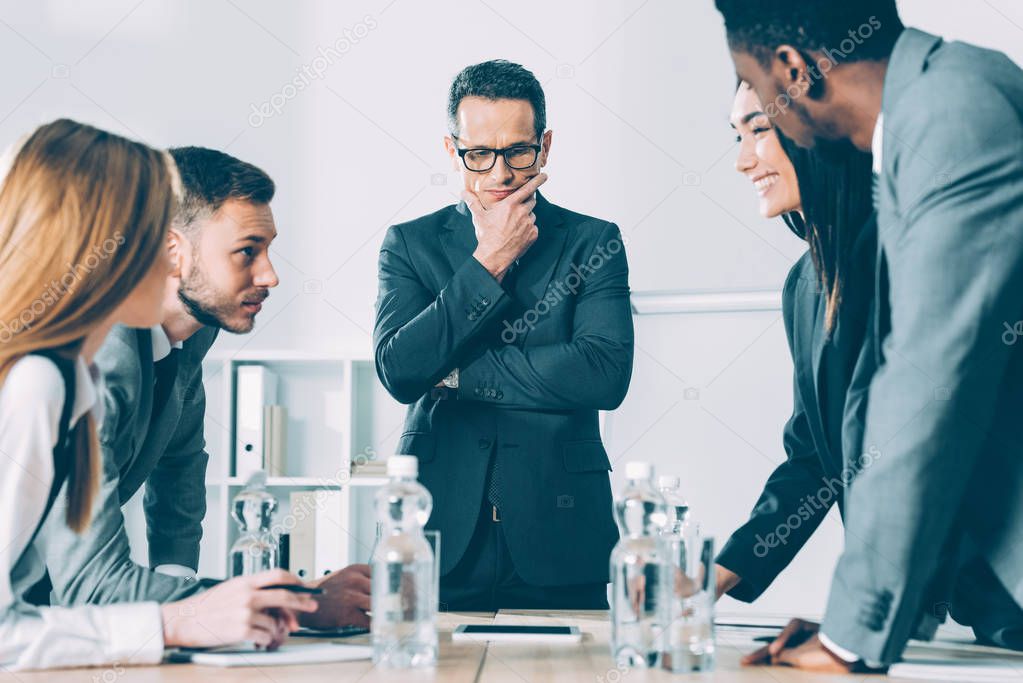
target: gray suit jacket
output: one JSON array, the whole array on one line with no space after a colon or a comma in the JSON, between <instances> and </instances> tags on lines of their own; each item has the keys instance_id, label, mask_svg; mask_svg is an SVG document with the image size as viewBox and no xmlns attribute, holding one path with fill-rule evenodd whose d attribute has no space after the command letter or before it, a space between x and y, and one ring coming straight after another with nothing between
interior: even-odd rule
<instances>
[{"instance_id":1,"label":"gray suit jacket","mask_svg":"<svg viewBox=\"0 0 1023 683\"><path fill-rule=\"evenodd\" d=\"M46 562L53 588L53 603L66 605L150 600L171 601L200 590L198 581L159 574L132 562L121 507L146 483L145 505L150 565L177 564L196 569L206 505L205 474L208 459L204 438L205 397L202 382L201 363L218 331L205 327L183 343L173 390L161 414L152 417L154 373L151 332L118 326L113 329L94 360L104 376L102 397L105 413L100 435L103 458L103 474L91 525L80 537L67 527L58 509L47 520L49 539Z\"/></svg>"},{"instance_id":2,"label":"gray suit jacket","mask_svg":"<svg viewBox=\"0 0 1023 683\"><path fill-rule=\"evenodd\" d=\"M927 603L936 582L959 556L950 550L965 542L984 560L1017 603L1023 603L1023 344L1002 335L1023 318L1023 73L1004 55L909 29L900 38L891 57L883 92L884 140L878 202L880 259L876 318L847 403L845 454L857 458L860 472L847 495L845 549L836 569L822 631L838 644L868 660L888 664L899 657L922 612L941 613L943 605ZM866 401L866 422L849 418Z\"/></svg>"}]
</instances>

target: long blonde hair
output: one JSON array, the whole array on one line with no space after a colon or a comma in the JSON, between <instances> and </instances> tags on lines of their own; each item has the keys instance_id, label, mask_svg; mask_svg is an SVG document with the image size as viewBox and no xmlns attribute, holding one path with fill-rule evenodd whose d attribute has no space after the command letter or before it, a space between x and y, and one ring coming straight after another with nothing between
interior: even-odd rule
<instances>
[{"instance_id":1,"label":"long blonde hair","mask_svg":"<svg viewBox=\"0 0 1023 683\"><path fill-rule=\"evenodd\" d=\"M86 336L102 324L143 278L165 248L167 228L177 207L173 187L176 171L167 153L72 120L62 119L37 128L12 158L0 194L0 386L18 359L39 350L52 350L72 360L78 356ZM94 421L90 415L77 424L67 486L67 524L78 533L88 526L99 471L100 457Z\"/></svg>"}]
</instances>

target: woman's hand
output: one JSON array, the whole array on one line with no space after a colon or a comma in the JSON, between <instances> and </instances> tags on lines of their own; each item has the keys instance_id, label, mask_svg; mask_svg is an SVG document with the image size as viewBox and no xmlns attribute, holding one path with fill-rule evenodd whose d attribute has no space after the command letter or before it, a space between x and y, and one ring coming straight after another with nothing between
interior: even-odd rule
<instances>
[{"instance_id":1,"label":"woman's hand","mask_svg":"<svg viewBox=\"0 0 1023 683\"><path fill-rule=\"evenodd\" d=\"M161 607L166 647L214 647L249 641L268 649L275 649L285 640L290 632L298 628L297 614L312 612L317 609L317 603L310 595L294 593L284 589L262 590L266 586L281 584L303 585L299 578L283 570L272 570L254 575L241 577L226 581L206 591L177 602L166 604Z\"/></svg>"}]
</instances>

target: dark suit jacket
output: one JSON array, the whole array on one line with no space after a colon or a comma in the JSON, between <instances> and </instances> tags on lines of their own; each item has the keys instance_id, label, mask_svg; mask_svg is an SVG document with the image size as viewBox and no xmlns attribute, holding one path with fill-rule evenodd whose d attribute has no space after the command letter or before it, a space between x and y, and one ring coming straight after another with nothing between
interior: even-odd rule
<instances>
[{"instance_id":1,"label":"dark suit jacket","mask_svg":"<svg viewBox=\"0 0 1023 683\"><path fill-rule=\"evenodd\" d=\"M867 660L887 664L898 658L918 625L918 614L942 608L928 602L936 577L949 568L956 536L965 537L1018 605L1023 603L1023 394L1023 345L1010 334L1023 316L1023 72L1004 55L909 29L898 39L889 62L883 91L884 139L878 198L878 232L881 255L876 316L850 396L866 397L866 421L847 420L846 455L869 454L847 497L845 550L837 565L822 631L838 644Z\"/></svg>"},{"instance_id":2,"label":"dark suit jacket","mask_svg":"<svg viewBox=\"0 0 1023 683\"><path fill-rule=\"evenodd\" d=\"M172 601L191 594L202 588L201 582L156 573L150 568L169 563L196 569L206 505L205 475L208 456L205 449L204 430L205 398L200 364L217 335L217 329L203 328L183 343L171 395L160 415L152 415L155 373L151 331L115 326L94 359L103 376L101 391L105 418L98 433L103 457L103 469L90 527L79 535L64 525L62 515L51 514L47 520L49 539L46 560L56 604L70 605L136 601ZM150 567L133 563L121 507L146 483L145 504Z\"/></svg>"},{"instance_id":3,"label":"dark suit jacket","mask_svg":"<svg viewBox=\"0 0 1023 683\"><path fill-rule=\"evenodd\" d=\"M418 456L421 480L434 496L434 508L428 527L442 531L441 574L450 573L465 552L482 507L489 456L494 448L501 469L503 530L518 573L529 585L549 586L608 581L608 556L618 537L612 514L608 458L598 431L598 409L613 410L623 400L631 378L633 338L626 259L619 229L613 224L556 207L540 197L535 210L540 237L520 260L517 273L502 286L471 256L477 245L471 218L464 205L453 206L388 230L380 252L379 291L374 339L377 372L384 386L397 399L410 405L397 452ZM457 400L437 400L431 396L433 387L454 368L461 369Z\"/></svg>"},{"instance_id":4,"label":"dark suit jacket","mask_svg":"<svg viewBox=\"0 0 1023 683\"><path fill-rule=\"evenodd\" d=\"M830 339L825 333L826 297L808 251L791 269L783 290L783 316L794 368L793 412L782 433L786 458L769 477L748 521L733 533L716 560L743 579L728 595L746 602L756 600L798 553L836 502L843 513L845 489L852 476L844 467L841 439L843 412L852 375L863 344L872 303L876 249L876 221L872 216L858 234L845 283L836 327Z\"/></svg>"}]
</instances>

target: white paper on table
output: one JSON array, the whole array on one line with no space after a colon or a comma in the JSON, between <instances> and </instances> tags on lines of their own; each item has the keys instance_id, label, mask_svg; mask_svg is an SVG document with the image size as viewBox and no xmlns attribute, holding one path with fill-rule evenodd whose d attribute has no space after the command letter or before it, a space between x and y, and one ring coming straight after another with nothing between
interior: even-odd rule
<instances>
[{"instance_id":1,"label":"white paper on table","mask_svg":"<svg viewBox=\"0 0 1023 683\"><path fill-rule=\"evenodd\" d=\"M888 672L888 678L904 678L933 681L971 681L997 683L1020 683L1023 679L1023 663L1009 659L979 658L959 659L949 658L947 659L916 659L892 665Z\"/></svg>"}]
</instances>

